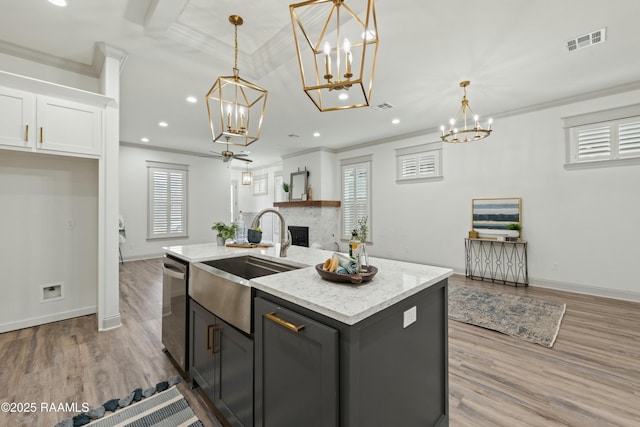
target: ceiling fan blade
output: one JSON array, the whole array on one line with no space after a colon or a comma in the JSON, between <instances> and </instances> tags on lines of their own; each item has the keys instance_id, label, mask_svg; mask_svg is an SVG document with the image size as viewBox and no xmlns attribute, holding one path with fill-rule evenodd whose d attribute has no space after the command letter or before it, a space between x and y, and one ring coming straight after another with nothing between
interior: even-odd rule
<instances>
[{"instance_id":1,"label":"ceiling fan blade","mask_svg":"<svg viewBox=\"0 0 640 427\"><path fill-rule=\"evenodd\" d=\"M236 155L234 155L233 158L239 160L246 162L253 162L252 160L239 157Z\"/></svg>"}]
</instances>

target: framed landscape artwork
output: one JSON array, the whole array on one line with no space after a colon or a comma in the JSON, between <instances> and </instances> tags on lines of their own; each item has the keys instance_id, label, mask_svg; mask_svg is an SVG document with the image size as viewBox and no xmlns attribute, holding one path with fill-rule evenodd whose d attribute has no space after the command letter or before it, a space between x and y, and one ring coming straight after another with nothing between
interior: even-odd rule
<instances>
[{"instance_id":1,"label":"framed landscape artwork","mask_svg":"<svg viewBox=\"0 0 640 427\"><path fill-rule=\"evenodd\" d=\"M477 199L472 199L472 229L477 230L504 230L507 225L515 223L521 223L521 198L479 198Z\"/></svg>"}]
</instances>

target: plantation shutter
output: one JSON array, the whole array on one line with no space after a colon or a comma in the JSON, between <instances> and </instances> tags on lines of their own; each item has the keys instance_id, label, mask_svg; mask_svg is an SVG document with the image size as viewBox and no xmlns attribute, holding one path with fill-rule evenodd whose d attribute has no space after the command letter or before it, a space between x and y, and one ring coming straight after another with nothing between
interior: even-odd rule
<instances>
[{"instance_id":1,"label":"plantation shutter","mask_svg":"<svg viewBox=\"0 0 640 427\"><path fill-rule=\"evenodd\" d=\"M418 155L418 177L427 177L436 175L436 160L435 153L431 152L432 153L427 153Z\"/></svg>"},{"instance_id":2,"label":"plantation shutter","mask_svg":"<svg viewBox=\"0 0 640 427\"><path fill-rule=\"evenodd\" d=\"M412 155L413 156L405 156L400 159L400 178L403 179L415 178L417 174L417 161L416 157Z\"/></svg>"},{"instance_id":3,"label":"plantation shutter","mask_svg":"<svg viewBox=\"0 0 640 427\"><path fill-rule=\"evenodd\" d=\"M179 169L172 169L168 167L149 167L149 213L148 238L187 237L186 189L187 179L187 170Z\"/></svg>"},{"instance_id":4,"label":"plantation shutter","mask_svg":"<svg viewBox=\"0 0 640 427\"><path fill-rule=\"evenodd\" d=\"M407 182L414 181L419 182L430 181L434 181L442 178L441 166L442 146L440 142L428 143L396 149L396 182Z\"/></svg>"},{"instance_id":5,"label":"plantation shutter","mask_svg":"<svg viewBox=\"0 0 640 427\"><path fill-rule=\"evenodd\" d=\"M370 164L368 161L363 163L353 164L343 166L342 180L343 184L343 193L342 197L343 217L342 237L346 239L350 239L352 230L358 228L358 219L365 217L369 217L369 207L370 203L369 196Z\"/></svg>"},{"instance_id":6,"label":"plantation shutter","mask_svg":"<svg viewBox=\"0 0 640 427\"><path fill-rule=\"evenodd\" d=\"M253 194L256 195L263 195L268 194L268 175L261 175L257 176L254 176L253 183Z\"/></svg>"},{"instance_id":7,"label":"plantation shutter","mask_svg":"<svg viewBox=\"0 0 640 427\"><path fill-rule=\"evenodd\" d=\"M635 122L620 124L618 129L619 147L619 152L621 157L626 156L636 156L640 155L640 120Z\"/></svg>"},{"instance_id":8,"label":"plantation shutter","mask_svg":"<svg viewBox=\"0 0 640 427\"><path fill-rule=\"evenodd\" d=\"M577 160L592 160L602 158L609 158L611 153L611 126L601 126L601 127L581 129L577 130Z\"/></svg>"},{"instance_id":9,"label":"plantation shutter","mask_svg":"<svg viewBox=\"0 0 640 427\"><path fill-rule=\"evenodd\" d=\"M283 180L283 176L281 175L275 175L274 178L274 201L276 202L280 202L285 201L284 196L284 192L282 188Z\"/></svg>"}]
</instances>

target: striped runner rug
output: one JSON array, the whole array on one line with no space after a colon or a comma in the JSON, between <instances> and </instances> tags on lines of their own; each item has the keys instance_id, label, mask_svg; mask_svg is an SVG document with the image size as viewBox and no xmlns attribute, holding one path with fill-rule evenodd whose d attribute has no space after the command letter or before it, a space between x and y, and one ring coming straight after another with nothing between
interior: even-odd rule
<instances>
[{"instance_id":1,"label":"striped runner rug","mask_svg":"<svg viewBox=\"0 0 640 427\"><path fill-rule=\"evenodd\" d=\"M132 404L128 406L85 425L93 427L173 427L203 427L203 423L198 419L184 397L175 385L166 390Z\"/></svg>"}]
</instances>

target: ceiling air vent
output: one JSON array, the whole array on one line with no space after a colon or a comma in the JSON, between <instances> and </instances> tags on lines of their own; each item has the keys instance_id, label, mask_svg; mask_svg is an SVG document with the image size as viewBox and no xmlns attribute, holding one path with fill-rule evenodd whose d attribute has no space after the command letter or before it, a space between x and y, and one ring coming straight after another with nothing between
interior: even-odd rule
<instances>
[{"instance_id":1,"label":"ceiling air vent","mask_svg":"<svg viewBox=\"0 0 640 427\"><path fill-rule=\"evenodd\" d=\"M606 30L607 29L603 28L587 34L579 36L575 38L568 40L566 44L568 51L573 51L601 43L605 41Z\"/></svg>"},{"instance_id":2,"label":"ceiling air vent","mask_svg":"<svg viewBox=\"0 0 640 427\"><path fill-rule=\"evenodd\" d=\"M379 111L383 111L388 110L394 108L393 105L390 104L386 102L384 103L383 103L373 107L375 109Z\"/></svg>"}]
</instances>

